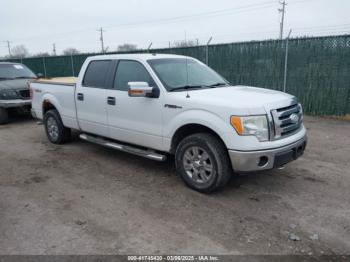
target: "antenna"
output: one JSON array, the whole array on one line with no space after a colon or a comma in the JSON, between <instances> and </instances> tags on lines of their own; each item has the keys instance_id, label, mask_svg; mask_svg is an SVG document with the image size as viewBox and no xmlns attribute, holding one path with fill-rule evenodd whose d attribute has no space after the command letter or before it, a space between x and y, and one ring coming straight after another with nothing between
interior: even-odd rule
<instances>
[{"instance_id":1,"label":"antenna","mask_svg":"<svg viewBox=\"0 0 350 262\"><path fill-rule=\"evenodd\" d=\"M153 44L153 42L151 42L147 49L148 53L149 53L151 48Z\"/></svg>"},{"instance_id":2,"label":"antenna","mask_svg":"<svg viewBox=\"0 0 350 262\"><path fill-rule=\"evenodd\" d=\"M188 80L188 58L186 55L186 86L188 86L189 85ZM186 98L190 98L188 88L187 91Z\"/></svg>"}]
</instances>

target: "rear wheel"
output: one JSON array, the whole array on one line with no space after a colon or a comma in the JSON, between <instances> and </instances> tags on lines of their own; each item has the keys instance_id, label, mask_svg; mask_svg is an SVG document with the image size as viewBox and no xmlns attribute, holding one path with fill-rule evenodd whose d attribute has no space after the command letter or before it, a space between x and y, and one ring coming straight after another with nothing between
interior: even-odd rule
<instances>
[{"instance_id":1,"label":"rear wheel","mask_svg":"<svg viewBox=\"0 0 350 262\"><path fill-rule=\"evenodd\" d=\"M45 113L44 120L45 129L47 136L51 143L58 144L63 144L69 141L71 137L71 131L70 129L65 127L57 110L50 110Z\"/></svg>"},{"instance_id":2,"label":"rear wheel","mask_svg":"<svg viewBox=\"0 0 350 262\"><path fill-rule=\"evenodd\" d=\"M199 133L188 136L181 141L177 148L175 158L177 171L185 183L190 187L200 192L211 192L226 185L232 175L232 170L226 148L220 139L210 134L206 133Z\"/></svg>"},{"instance_id":3,"label":"rear wheel","mask_svg":"<svg viewBox=\"0 0 350 262\"><path fill-rule=\"evenodd\" d=\"M8 121L8 110L5 108L0 108L0 125L3 124L7 123Z\"/></svg>"}]
</instances>

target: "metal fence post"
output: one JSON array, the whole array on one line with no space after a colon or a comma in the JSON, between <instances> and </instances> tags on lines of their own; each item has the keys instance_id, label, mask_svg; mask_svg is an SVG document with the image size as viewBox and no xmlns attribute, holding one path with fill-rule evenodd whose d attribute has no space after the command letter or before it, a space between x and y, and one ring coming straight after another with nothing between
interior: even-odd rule
<instances>
[{"instance_id":1,"label":"metal fence post","mask_svg":"<svg viewBox=\"0 0 350 262\"><path fill-rule=\"evenodd\" d=\"M290 30L288 35L286 39L286 45L285 56L284 71L284 75L283 88L283 92L286 92L287 78L287 74L288 58L288 50L289 42L289 38L291 34L292 30Z\"/></svg>"},{"instance_id":2,"label":"metal fence post","mask_svg":"<svg viewBox=\"0 0 350 262\"><path fill-rule=\"evenodd\" d=\"M206 64L209 65L209 45L212 40L212 38L211 36L206 45Z\"/></svg>"},{"instance_id":3,"label":"metal fence post","mask_svg":"<svg viewBox=\"0 0 350 262\"><path fill-rule=\"evenodd\" d=\"M45 57L42 58L43 63L44 73L45 79L47 76L46 65L45 61Z\"/></svg>"},{"instance_id":4,"label":"metal fence post","mask_svg":"<svg viewBox=\"0 0 350 262\"><path fill-rule=\"evenodd\" d=\"M71 61L72 75L73 76L75 76L74 65L73 59L73 55L71 52L71 57L70 55Z\"/></svg>"}]
</instances>

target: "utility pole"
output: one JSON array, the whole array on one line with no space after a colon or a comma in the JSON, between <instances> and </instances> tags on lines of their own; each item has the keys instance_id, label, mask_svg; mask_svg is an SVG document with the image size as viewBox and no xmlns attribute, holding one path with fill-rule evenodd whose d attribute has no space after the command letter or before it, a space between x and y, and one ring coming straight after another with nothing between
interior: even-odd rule
<instances>
[{"instance_id":1,"label":"utility pole","mask_svg":"<svg viewBox=\"0 0 350 262\"><path fill-rule=\"evenodd\" d=\"M56 56L57 55L56 50L56 46L54 42L53 45L53 55Z\"/></svg>"},{"instance_id":2,"label":"utility pole","mask_svg":"<svg viewBox=\"0 0 350 262\"><path fill-rule=\"evenodd\" d=\"M101 46L101 51L104 55L105 51L104 44L103 33L104 32L105 32L102 27L96 31L99 31L100 32L100 36Z\"/></svg>"},{"instance_id":3,"label":"utility pole","mask_svg":"<svg viewBox=\"0 0 350 262\"><path fill-rule=\"evenodd\" d=\"M7 40L8 41L5 41L7 44L9 55L9 57L13 56L11 54L11 45L10 44L11 42Z\"/></svg>"},{"instance_id":4,"label":"utility pole","mask_svg":"<svg viewBox=\"0 0 350 262\"><path fill-rule=\"evenodd\" d=\"M282 6L282 8L279 8L278 11L283 14L281 15L280 30L280 35L279 37L281 41L283 38L284 21L285 15L285 6L287 5L285 1L285 0L282 1L284 2L279 2Z\"/></svg>"}]
</instances>

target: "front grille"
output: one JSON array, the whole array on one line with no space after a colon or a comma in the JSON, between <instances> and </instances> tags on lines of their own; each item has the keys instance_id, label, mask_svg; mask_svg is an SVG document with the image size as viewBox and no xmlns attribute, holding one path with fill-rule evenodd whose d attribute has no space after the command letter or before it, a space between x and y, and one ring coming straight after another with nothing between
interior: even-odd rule
<instances>
[{"instance_id":1,"label":"front grille","mask_svg":"<svg viewBox=\"0 0 350 262\"><path fill-rule=\"evenodd\" d=\"M274 139L278 139L291 134L295 133L301 126L303 118L302 108L300 104L293 104L293 105L273 110L271 112L274 124Z\"/></svg>"},{"instance_id":2,"label":"front grille","mask_svg":"<svg viewBox=\"0 0 350 262\"><path fill-rule=\"evenodd\" d=\"M24 89L26 90L20 90L19 92L20 96L24 99L29 99L30 97L30 93L29 89Z\"/></svg>"}]
</instances>

